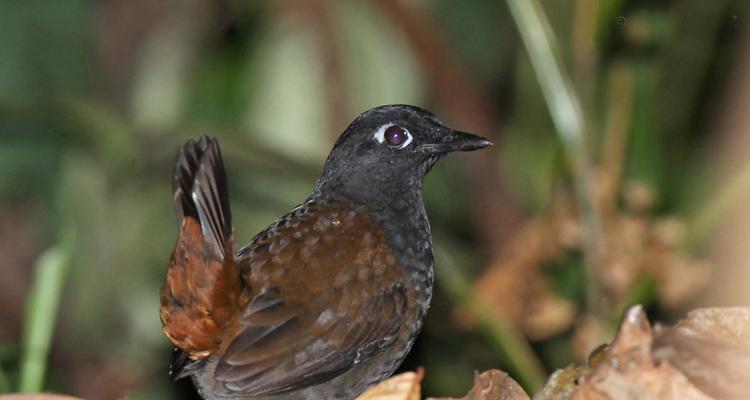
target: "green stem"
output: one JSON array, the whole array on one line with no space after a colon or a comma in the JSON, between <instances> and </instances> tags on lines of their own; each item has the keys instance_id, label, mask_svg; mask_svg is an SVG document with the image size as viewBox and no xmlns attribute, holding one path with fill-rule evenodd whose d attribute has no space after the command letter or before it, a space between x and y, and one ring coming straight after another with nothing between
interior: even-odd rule
<instances>
[{"instance_id":1,"label":"green stem","mask_svg":"<svg viewBox=\"0 0 750 400\"><path fill-rule=\"evenodd\" d=\"M538 390L544 382L546 374L539 360L528 342L521 333L517 331L511 323L500 317L496 311L483 299L479 296L475 295L467 279L463 274L459 265L452 257L453 252L441 251L436 248L435 250L439 259L437 274L440 286L470 313L494 348L507 364L512 374L526 390L532 393Z\"/></svg>"},{"instance_id":2,"label":"green stem","mask_svg":"<svg viewBox=\"0 0 750 400\"><path fill-rule=\"evenodd\" d=\"M689 214L696 216L689 221L687 234L683 245L688 249L693 249L703 242L708 235L721 223L724 218L743 201L746 201L750 192L750 162L747 162L733 177L721 184L708 201L701 202L705 205L700 209Z\"/></svg>"},{"instance_id":3,"label":"green stem","mask_svg":"<svg viewBox=\"0 0 750 400\"><path fill-rule=\"evenodd\" d=\"M55 322L60 297L69 263L73 245L73 232L66 232L57 244L43 253L40 257L36 265L32 286L27 299L19 387L19 392L38 392L42 390L47 358Z\"/></svg>"},{"instance_id":4,"label":"green stem","mask_svg":"<svg viewBox=\"0 0 750 400\"><path fill-rule=\"evenodd\" d=\"M4 370L3 371L2 366L0 366L0 393L6 393L10 391L10 385L7 377Z\"/></svg>"},{"instance_id":5,"label":"green stem","mask_svg":"<svg viewBox=\"0 0 750 400\"><path fill-rule=\"evenodd\" d=\"M603 312L601 302L602 294L598 284L596 268L599 258L599 239L601 235L601 220L594 193L595 183L595 174L586 141L586 123L579 101L557 55L555 38L545 14L537 0L506 0L521 37L540 85L567 158L571 165L580 215L585 228L583 240L586 264L586 302L588 311L596 316L602 316Z\"/></svg>"}]
</instances>

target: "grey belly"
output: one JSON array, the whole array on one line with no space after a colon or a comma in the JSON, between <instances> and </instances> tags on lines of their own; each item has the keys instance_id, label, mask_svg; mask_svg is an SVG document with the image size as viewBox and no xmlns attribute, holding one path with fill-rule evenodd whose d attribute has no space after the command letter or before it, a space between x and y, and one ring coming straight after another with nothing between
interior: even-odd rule
<instances>
[{"instance_id":1,"label":"grey belly","mask_svg":"<svg viewBox=\"0 0 750 400\"><path fill-rule=\"evenodd\" d=\"M214 381L214 369L218 360L218 357L211 358L204 367L192 377L195 386L202 397L207 400L249 399L256 400L279 400L283 399L292 400L348 400L353 399L367 389L390 376L399 366L409 351L416 336L416 332L411 336L395 343L368 359L329 381L294 392L268 396L249 396L226 391L221 384ZM415 327L417 332L420 327Z\"/></svg>"}]
</instances>

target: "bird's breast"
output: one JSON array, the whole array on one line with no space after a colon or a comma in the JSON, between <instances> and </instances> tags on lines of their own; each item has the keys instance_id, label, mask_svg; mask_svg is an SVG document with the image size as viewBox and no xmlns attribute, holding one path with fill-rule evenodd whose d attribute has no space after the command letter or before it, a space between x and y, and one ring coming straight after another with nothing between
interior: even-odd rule
<instances>
[{"instance_id":1,"label":"bird's breast","mask_svg":"<svg viewBox=\"0 0 750 400\"><path fill-rule=\"evenodd\" d=\"M416 299L423 316L429 306L431 300L434 277L434 262L432 250L432 240L430 226L421 197L419 193L409 196L403 196L381 206L371 212L377 224L384 233L384 239L392 250L398 264L403 268L409 279L410 287L415 293Z\"/></svg>"}]
</instances>

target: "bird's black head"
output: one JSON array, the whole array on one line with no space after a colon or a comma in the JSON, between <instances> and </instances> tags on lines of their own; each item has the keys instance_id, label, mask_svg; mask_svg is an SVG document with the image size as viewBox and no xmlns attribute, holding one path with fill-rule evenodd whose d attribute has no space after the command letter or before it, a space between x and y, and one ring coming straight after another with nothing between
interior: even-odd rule
<instances>
[{"instance_id":1,"label":"bird's black head","mask_svg":"<svg viewBox=\"0 0 750 400\"><path fill-rule=\"evenodd\" d=\"M449 152L477 150L492 145L491 141L475 135L454 130L444 125L433 113L417 107L406 105L387 105L370 109L356 118L338 139L325 164L324 171L317 184L315 192L319 194L343 196L358 201L365 202L419 192L424 177L438 159Z\"/></svg>"}]
</instances>

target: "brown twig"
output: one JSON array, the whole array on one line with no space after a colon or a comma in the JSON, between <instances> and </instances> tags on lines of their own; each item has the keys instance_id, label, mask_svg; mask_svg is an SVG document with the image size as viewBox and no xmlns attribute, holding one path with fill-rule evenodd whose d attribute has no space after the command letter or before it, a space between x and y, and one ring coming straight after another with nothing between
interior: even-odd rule
<instances>
[{"instance_id":1,"label":"brown twig","mask_svg":"<svg viewBox=\"0 0 750 400\"><path fill-rule=\"evenodd\" d=\"M596 31L601 4L599 0L578 0L575 7L574 20L570 40L570 46L573 52L573 78L579 93L581 93L586 102L591 99L596 80L595 77L597 72L596 65L598 54L598 49L595 42L596 36Z\"/></svg>"},{"instance_id":2,"label":"brown twig","mask_svg":"<svg viewBox=\"0 0 750 400\"><path fill-rule=\"evenodd\" d=\"M601 153L600 167L603 173L607 174L606 178L600 184L605 186L603 192L599 192L602 213L606 215L616 207L617 195L621 189L622 181L622 173L624 166L629 132L631 125L634 91L634 80L632 67L624 62L614 64L610 69L609 78L609 96L607 120Z\"/></svg>"}]
</instances>

